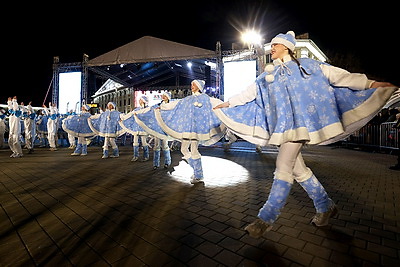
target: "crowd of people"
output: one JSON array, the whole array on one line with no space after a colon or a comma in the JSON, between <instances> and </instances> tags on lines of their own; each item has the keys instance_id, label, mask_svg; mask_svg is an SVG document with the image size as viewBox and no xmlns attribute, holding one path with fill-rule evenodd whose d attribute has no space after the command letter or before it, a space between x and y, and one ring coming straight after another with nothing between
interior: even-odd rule
<instances>
[{"instance_id":1,"label":"crowd of people","mask_svg":"<svg viewBox=\"0 0 400 267\"><path fill-rule=\"evenodd\" d=\"M272 228L286 202L294 182L298 182L313 201L316 212L310 222L318 227L326 226L331 218L339 212L337 207L313 172L304 162L301 151L306 144L312 145L317 144L324 145L332 143L344 138L363 126L377 114L397 89L393 84L368 79L364 74L353 73L310 58L296 58L294 52L296 41L294 33L290 31L285 34L280 33L271 40L271 56L273 63L266 66L264 72L257 77L255 81L240 93L223 102L204 93L204 80L195 80L191 82L192 95L173 101L166 94L161 104L149 108L148 101L144 96L140 101L140 106L127 114L117 111L114 102L109 102L104 112L92 115L87 114L87 107L82 106L82 112L64 119L62 123L63 130L79 139L73 155L86 155L87 151L82 138L90 135L104 137L103 158L119 157L119 151L115 139L122 134L128 132L134 135L132 161L137 161L139 142L144 147L143 160L149 160L149 150L144 136L153 136L158 139L157 144L177 139L181 144L182 157L194 170L189 182L195 184L204 182L201 155L198 148L200 144L209 145L218 141L226 135L235 135L258 146L273 145L279 147L271 190L267 200L260 209L256 219L244 228L251 236L257 238L262 236ZM19 118L25 113L15 98L9 100L9 119L15 129L10 129L9 145L13 153L10 157L21 157ZM50 103L48 108L44 106L44 114L47 118L48 138L51 150L55 150L54 131L58 119L56 107ZM158 158L161 145L157 145L154 151L154 167L159 168ZM168 147L164 145L165 167L169 166ZM109 154L109 146L113 150Z\"/></svg>"}]
</instances>

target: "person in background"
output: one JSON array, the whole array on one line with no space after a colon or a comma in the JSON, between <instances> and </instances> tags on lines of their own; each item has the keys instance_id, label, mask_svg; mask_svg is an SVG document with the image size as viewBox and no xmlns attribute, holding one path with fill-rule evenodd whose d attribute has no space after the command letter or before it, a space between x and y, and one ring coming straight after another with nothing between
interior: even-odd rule
<instances>
[{"instance_id":1,"label":"person in background","mask_svg":"<svg viewBox=\"0 0 400 267\"><path fill-rule=\"evenodd\" d=\"M205 82L204 80L193 80L191 83L191 90L192 94L184 98L168 103L161 104L159 109L155 109L156 120L165 133L173 138L181 141L181 151L184 160L186 160L194 172L190 180L191 184L204 183L203 170L201 156L198 149L199 144L210 145L219 141L225 134L225 128L221 123L212 110L212 108L222 102L221 100L209 97L207 94L203 93Z\"/></svg>"},{"instance_id":2,"label":"person in background","mask_svg":"<svg viewBox=\"0 0 400 267\"><path fill-rule=\"evenodd\" d=\"M143 160L141 161L148 161L149 159L149 146L147 142L148 133L141 127L137 124L134 116L133 115L133 120L135 120L135 123L131 125L134 129L131 129L133 136L133 156L131 160L133 162L137 161L139 158L139 147L141 143L141 145L143 149ZM142 95L139 100L139 107L135 108L133 112L137 112L141 110L145 110L148 106L148 97L144 95Z\"/></svg>"},{"instance_id":3,"label":"person in background","mask_svg":"<svg viewBox=\"0 0 400 267\"><path fill-rule=\"evenodd\" d=\"M21 103L21 107L23 114L22 116L24 125L25 143L25 145L28 150L28 154L31 154L34 150L34 138L36 134L35 119L36 115L31 104L32 104L31 100L26 107L22 101Z\"/></svg>"},{"instance_id":4,"label":"person in background","mask_svg":"<svg viewBox=\"0 0 400 267\"><path fill-rule=\"evenodd\" d=\"M4 136L7 129L6 122L5 124L6 115L6 111L4 109L0 109L0 149L4 148L5 138Z\"/></svg>"},{"instance_id":5,"label":"person in background","mask_svg":"<svg viewBox=\"0 0 400 267\"><path fill-rule=\"evenodd\" d=\"M119 158L119 151L118 147L116 143L116 138L126 132L119 124L121 112L116 110L116 104L113 102L107 102L107 109L103 112L99 114L93 115L88 118L88 122L89 126L94 133L99 136L104 137L103 154L102 158L105 159L110 157L113 158ZM109 155L109 149L110 145L113 150L113 154Z\"/></svg>"},{"instance_id":6,"label":"person in background","mask_svg":"<svg viewBox=\"0 0 400 267\"><path fill-rule=\"evenodd\" d=\"M169 103L172 95L168 92L163 92L161 96L162 100L161 103L133 112L135 122L151 136L154 138L153 159L153 170L160 168L161 148L162 146L164 157L164 168L166 169L171 165L171 160L170 149L168 145L168 141L173 139L165 133L158 123L155 114L155 110L159 109L160 105Z\"/></svg>"},{"instance_id":7,"label":"person in background","mask_svg":"<svg viewBox=\"0 0 400 267\"><path fill-rule=\"evenodd\" d=\"M121 119L119 123L122 128L128 133L129 133L133 136L133 140L132 144L133 148L133 156L131 160L133 162L139 161L139 151L140 145L142 145L143 151L143 157L142 161L149 161L149 145L147 142L147 137L150 135L140 126L139 126L134 115L138 112L144 112L150 110L148 106L148 96L142 95L139 99L139 106L130 112L126 114L121 114Z\"/></svg>"},{"instance_id":8,"label":"person in background","mask_svg":"<svg viewBox=\"0 0 400 267\"><path fill-rule=\"evenodd\" d=\"M87 154L87 145L86 138L94 136L95 134L90 128L88 123L88 119L91 115L90 110L90 105L84 104L81 108L81 114L70 115L65 119L63 120L62 125L63 130L68 133L68 135L72 136L74 139L77 138L77 144L75 149L71 156L79 156L77 155L86 156Z\"/></svg>"},{"instance_id":9,"label":"person in background","mask_svg":"<svg viewBox=\"0 0 400 267\"><path fill-rule=\"evenodd\" d=\"M153 169L157 169L160 167L161 149L163 150L164 162L164 168L166 169L170 166L171 162L171 158L170 149L168 143L168 138L162 138L156 137L154 138L153 159ZM162 101L161 103L156 106L158 107L164 103L166 104L170 102L171 98L171 94L166 91L162 93Z\"/></svg>"},{"instance_id":10,"label":"person in background","mask_svg":"<svg viewBox=\"0 0 400 267\"><path fill-rule=\"evenodd\" d=\"M74 135L68 132L67 133L69 146L68 149L75 149L76 147L76 139ZM71 109L66 114L66 119L68 119L76 115L76 113L75 111ZM64 120L63 119L62 125L64 124Z\"/></svg>"},{"instance_id":11,"label":"person in background","mask_svg":"<svg viewBox=\"0 0 400 267\"><path fill-rule=\"evenodd\" d=\"M20 139L21 131L21 126L20 119L22 115L22 112L17 101L17 97L15 95L13 98L9 97L7 102L8 108L9 114L10 112L9 119L9 134L8 143L10 148L13 153L9 156L12 158L19 158L23 156Z\"/></svg>"},{"instance_id":12,"label":"person in background","mask_svg":"<svg viewBox=\"0 0 400 267\"><path fill-rule=\"evenodd\" d=\"M58 110L55 103L49 103L49 108L47 108L43 103L43 110L48 119L47 122L47 137L51 151L56 151L57 149L57 144L58 136L57 138L58 132L58 116L59 118Z\"/></svg>"},{"instance_id":13,"label":"person in background","mask_svg":"<svg viewBox=\"0 0 400 267\"><path fill-rule=\"evenodd\" d=\"M312 224L319 227L328 225L329 219L337 214L338 209L335 203L328 195L325 189L311 170L304 162L301 151L305 144L329 144L342 139L363 126L374 116L379 112L397 88L389 83L370 80L363 74L353 73L310 58L296 58L294 52L296 41L294 32L290 31L285 34L279 34L271 40L271 56L273 63L266 66L265 71L257 77L255 82L242 92L215 108L216 114L227 127L244 139L258 145L274 145L279 147L272 186L267 200L261 208L256 219L244 228L250 236L258 238L271 230L287 200L294 181L298 182L312 200L316 209L316 213L311 220Z\"/></svg>"}]
</instances>

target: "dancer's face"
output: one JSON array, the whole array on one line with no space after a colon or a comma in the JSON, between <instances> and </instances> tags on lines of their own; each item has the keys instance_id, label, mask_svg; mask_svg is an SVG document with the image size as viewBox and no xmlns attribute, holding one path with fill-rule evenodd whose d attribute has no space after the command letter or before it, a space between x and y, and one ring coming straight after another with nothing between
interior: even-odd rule
<instances>
[{"instance_id":1,"label":"dancer's face","mask_svg":"<svg viewBox=\"0 0 400 267\"><path fill-rule=\"evenodd\" d=\"M288 49L287 47L282 44L272 44L271 47L271 58L274 60L280 58L278 59L283 59L284 56L289 54Z\"/></svg>"},{"instance_id":2,"label":"dancer's face","mask_svg":"<svg viewBox=\"0 0 400 267\"><path fill-rule=\"evenodd\" d=\"M198 92L200 90L196 84L197 83L192 82L191 85L191 91L194 93Z\"/></svg>"}]
</instances>

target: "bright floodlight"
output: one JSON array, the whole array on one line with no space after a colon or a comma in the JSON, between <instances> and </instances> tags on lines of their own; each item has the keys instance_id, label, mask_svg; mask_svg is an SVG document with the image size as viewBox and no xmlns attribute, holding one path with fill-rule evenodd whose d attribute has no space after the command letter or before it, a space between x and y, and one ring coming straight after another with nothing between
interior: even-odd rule
<instances>
[{"instance_id":1,"label":"bright floodlight","mask_svg":"<svg viewBox=\"0 0 400 267\"><path fill-rule=\"evenodd\" d=\"M192 63L190 62L188 62L187 65L188 68L191 68L192 67Z\"/></svg>"},{"instance_id":2,"label":"bright floodlight","mask_svg":"<svg viewBox=\"0 0 400 267\"><path fill-rule=\"evenodd\" d=\"M253 30L249 30L243 33L242 32L242 37L241 37L243 42L252 45L261 45L261 43L262 39L260 34Z\"/></svg>"}]
</instances>

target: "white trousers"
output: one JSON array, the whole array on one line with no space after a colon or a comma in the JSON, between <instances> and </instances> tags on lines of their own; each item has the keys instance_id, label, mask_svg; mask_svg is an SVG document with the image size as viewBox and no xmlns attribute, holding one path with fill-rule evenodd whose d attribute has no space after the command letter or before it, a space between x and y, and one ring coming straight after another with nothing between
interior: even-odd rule
<instances>
[{"instance_id":1,"label":"white trousers","mask_svg":"<svg viewBox=\"0 0 400 267\"><path fill-rule=\"evenodd\" d=\"M135 146L139 146L139 138L141 138L142 145L143 147L148 146L147 142L146 138L147 140L147 135L135 135L137 134L133 135L133 144L131 145Z\"/></svg>"},{"instance_id":2,"label":"white trousers","mask_svg":"<svg viewBox=\"0 0 400 267\"><path fill-rule=\"evenodd\" d=\"M14 153L22 154L22 150L20 142L20 137L19 135L10 133L9 136L8 143L11 150Z\"/></svg>"},{"instance_id":3,"label":"white trousers","mask_svg":"<svg viewBox=\"0 0 400 267\"><path fill-rule=\"evenodd\" d=\"M275 178L286 181L292 184L295 179L298 183L308 179L312 176L312 172L305 164L303 158L301 154L301 150L303 146L303 143L297 142L288 142L280 145L278 155L276 161Z\"/></svg>"},{"instance_id":4,"label":"white trousers","mask_svg":"<svg viewBox=\"0 0 400 267\"><path fill-rule=\"evenodd\" d=\"M32 149L33 147L33 130L32 130L34 125L34 121L32 119L28 118L24 120L24 125L25 131L24 129L25 137L25 142L27 149Z\"/></svg>"},{"instance_id":5,"label":"white trousers","mask_svg":"<svg viewBox=\"0 0 400 267\"><path fill-rule=\"evenodd\" d=\"M160 151L162 149L164 151L165 151L169 150L168 141L164 139L162 139L155 137L154 142L154 146L153 150L156 151Z\"/></svg>"},{"instance_id":6,"label":"white trousers","mask_svg":"<svg viewBox=\"0 0 400 267\"><path fill-rule=\"evenodd\" d=\"M192 158L193 159L197 159L201 157L201 155L198 150L198 146L199 142L196 140L190 140L186 139L181 141L181 153L183 154L183 158L186 159ZM190 146L190 151L189 149Z\"/></svg>"},{"instance_id":7,"label":"white trousers","mask_svg":"<svg viewBox=\"0 0 400 267\"><path fill-rule=\"evenodd\" d=\"M108 146L111 146L113 150L117 148L116 141L115 142L116 138L114 137L105 137L104 142L103 148L104 150L108 150Z\"/></svg>"}]
</instances>

